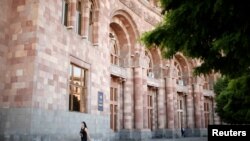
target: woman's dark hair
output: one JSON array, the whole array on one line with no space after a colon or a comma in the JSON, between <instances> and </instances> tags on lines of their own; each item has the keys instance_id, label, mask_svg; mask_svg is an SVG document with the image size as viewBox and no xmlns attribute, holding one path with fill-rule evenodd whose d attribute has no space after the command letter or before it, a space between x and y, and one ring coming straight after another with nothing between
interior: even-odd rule
<instances>
[{"instance_id":1,"label":"woman's dark hair","mask_svg":"<svg viewBox=\"0 0 250 141\"><path fill-rule=\"evenodd\" d=\"M82 122L85 128L87 128L87 126L85 122L84 121Z\"/></svg>"}]
</instances>

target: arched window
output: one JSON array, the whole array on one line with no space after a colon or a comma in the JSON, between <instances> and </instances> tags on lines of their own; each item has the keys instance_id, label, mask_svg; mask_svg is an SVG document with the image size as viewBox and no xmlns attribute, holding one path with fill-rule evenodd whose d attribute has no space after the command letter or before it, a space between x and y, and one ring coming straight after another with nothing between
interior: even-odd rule
<instances>
[{"instance_id":1,"label":"arched window","mask_svg":"<svg viewBox=\"0 0 250 141\"><path fill-rule=\"evenodd\" d=\"M211 75L206 75L208 76L204 76L204 80L203 89L209 90L213 90L214 80L213 76Z\"/></svg>"},{"instance_id":2,"label":"arched window","mask_svg":"<svg viewBox=\"0 0 250 141\"><path fill-rule=\"evenodd\" d=\"M175 73L176 78L177 76L176 83L176 84L180 85L184 85L183 76L181 67L179 63L178 62L174 62L175 70L174 69Z\"/></svg>"},{"instance_id":3,"label":"arched window","mask_svg":"<svg viewBox=\"0 0 250 141\"><path fill-rule=\"evenodd\" d=\"M145 50L145 54L147 61L148 65L147 63L147 69L146 67L147 71L147 76L150 77L154 78L153 69L152 59L151 58L148 52L146 51Z\"/></svg>"},{"instance_id":4,"label":"arched window","mask_svg":"<svg viewBox=\"0 0 250 141\"><path fill-rule=\"evenodd\" d=\"M119 65L119 49L117 41L114 36L114 34L110 33L111 47L111 64L115 65Z\"/></svg>"},{"instance_id":5,"label":"arched window","mask_svg":"<svg viewBox=\"0 0 250 141\"><path fill-rule=\"evenodd\" d=\"M118 65L119 64L118 61L119 63L118 59L119 61L118 56L118 49L116 41L112 48L111 55L111 63L114 65Z\"/></svg>"}]
</instances>

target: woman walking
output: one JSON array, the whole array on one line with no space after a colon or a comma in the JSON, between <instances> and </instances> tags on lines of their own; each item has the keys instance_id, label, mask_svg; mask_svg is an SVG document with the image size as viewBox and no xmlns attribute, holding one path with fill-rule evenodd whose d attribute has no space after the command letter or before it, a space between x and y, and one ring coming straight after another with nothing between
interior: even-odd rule
<instances>
[{"instance_id":1,"label":"woman walking","mask_svg":"<svg viewBox=\"0 0 250 141\"><path fill-rule=\"evenodd\" d=\"M81 138L81 141L90 141L90 137L88 131L86 123L83 121L81 124L80 134Z\"/></svg>"}]
</instances>

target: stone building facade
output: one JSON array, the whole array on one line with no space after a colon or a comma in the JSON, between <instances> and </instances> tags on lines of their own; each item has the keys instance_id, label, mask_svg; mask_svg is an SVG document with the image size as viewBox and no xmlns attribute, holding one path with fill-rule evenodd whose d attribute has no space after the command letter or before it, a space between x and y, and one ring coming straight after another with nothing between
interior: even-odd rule
<instances>
[{"instance_id":1,"label":"stone building facade","mask_svg":"<svg viewBox=\"0 0 250 141\"><path fill-rule=\"evenodd\" d=\"M29 141L33 140L40 141L79 140L80 121L86 121L92 138L96 140L143 140L148 138L159 137L165 138L180 137L180 127L188 128L186 134L190 136L205 136L207 125L219 123L219 119L214 112L215 105L212 85L218 76L214 75L196 77L192 76L193 67L199 65L199 61L188 58L178 53L173 59L169 60L163 58L160 51L156 48L147 49L139 41L141 34L154 28L162 18L160 14L159 3L154 0L0 0L0 9L4 12L0 12L0 141Z\"/></svg>"}]
</instances>

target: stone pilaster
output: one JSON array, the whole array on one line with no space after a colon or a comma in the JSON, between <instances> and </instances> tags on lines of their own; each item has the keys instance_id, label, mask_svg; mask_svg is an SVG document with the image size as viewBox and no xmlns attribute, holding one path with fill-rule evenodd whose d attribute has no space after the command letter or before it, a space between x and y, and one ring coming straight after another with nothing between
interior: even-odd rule
<instances>
[{"instance_id":1,"label":"stone pilaster","mask_svg":"<svg viewBox=\"0 0 250 141\"><path fill-rule=\"evenodd\" d=\"M173 98L174 94L174 90L173 92L174 89L172 85L173 81L173 79L171 78L166 78L166 104L167 110L166 108L167 116L167 128L172 129L174 129L174 96Z\"/></svg>"},{"instance_id":2,"label":"stone pilaster","mask_svg":"<svg viewBox=\"0 0 250 141\"><path fill-rule=\"evenodd\" d=\"M195 122L194 120L195 124L195 128L201 128L201 114L200 109L201 111L200 106L200 99L201 95L199 89L200 86L198 85L194 85L194 101L195 119L194 118Z\"/></svg>"},{"instance_id":3,"label":"stone pilaster","mask_svg":"<svg viewBox=\"0 0 250 141\"><path fill-rule=\"evenodd\" d=\"M164 87L160 87L158 91L157 103L158 111L158 121L157 125L158 123L158 128L160 129L164 129L166 126L165 127L166 123L166 109L165 105L166 101L165 95L164 91L165 93Z\"/></svg>"},{"instance_id":4,"label":"stone pilaster","mask_svg":"<svg viewBox=\"0 0 250 141\"><path fill-rule=\"evenodd\" d=\"M193 100L194 102L193 96L192 87L190 84L188 87L188 93L186 97L187 99L186 107L187 105L186 109L187 107L186 113L187 111L186 115L187 113L187 128L194 128L194 104Z\"/></svg>"},{"instance_id":5,"label":"stone pilaster","mask_svg":"<svg viewBox=\"0 0 250 141\"><path fill-rule=\"evenodd\" d=\"M124 128L127 129L132 129L133 127L133 114L132 116L133 111L133 107L134 103L133 102L133 98L132 93L133 93L131 88L133 88L133 84L132 79L127 79L127 81L125 81L124 86Z\"/></svg>"},{"instance_id":6,"label":"stone pilaster","mask_svg":"<svg viewBox=\"0 0 250 141\"><path fill-rule=\"evenodd\" d=\"M142 68L138 67L134 68L134 94L135 108L134 106L135 110L134 109L135 113L135 129L143 129L143 114L144 116L143 111L143 91L142 84L143 86L142 72L143 74Z\"/></svg>"},{"instance_id":7,"label":"stone pilaster","mask_svg":"<svg viewBox=\"0 0 250 141\"><path fill-rule=\"evenodd\" d=\"M201 122L201 128L205 128L205 123L204 110L204 96L201 90L200 95L200 108Z\"/></svg>"}]
</instances>

